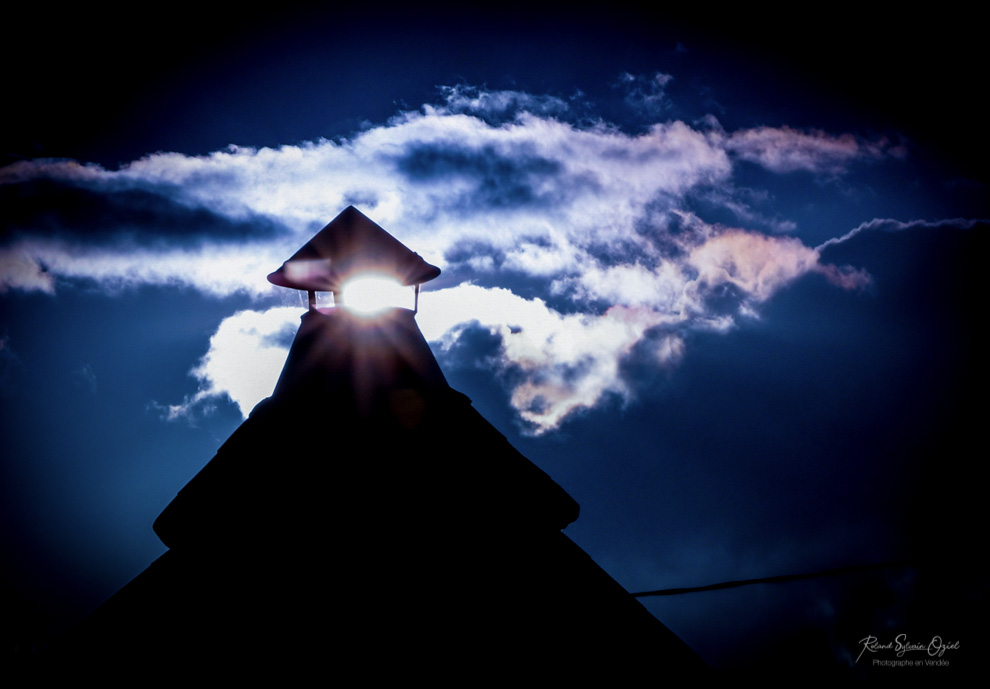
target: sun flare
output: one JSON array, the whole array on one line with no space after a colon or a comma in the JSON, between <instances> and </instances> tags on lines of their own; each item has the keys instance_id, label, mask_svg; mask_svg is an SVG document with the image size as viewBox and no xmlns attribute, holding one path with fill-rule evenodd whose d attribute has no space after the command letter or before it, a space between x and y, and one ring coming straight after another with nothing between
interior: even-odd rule
<instances>
[{"instance_id":1,"label":"sun flare","mask_svg":"<svg viewBox=\"0 0 990 689\"><path fill-rule=\"evenodd\" d=\"M347 309L363 316L372 316L390 308L411 308L413 296L411 289L400 284L398 280L390 276L378 274L362 274L349 280L342 286L343 304Z\"/></svg>"}]
</instances>

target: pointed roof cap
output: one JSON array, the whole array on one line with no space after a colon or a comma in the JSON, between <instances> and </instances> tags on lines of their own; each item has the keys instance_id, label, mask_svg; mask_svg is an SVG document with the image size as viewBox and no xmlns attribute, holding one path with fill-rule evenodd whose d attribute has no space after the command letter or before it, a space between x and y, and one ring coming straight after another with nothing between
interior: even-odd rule
<instances>
[{"instance_id":1,"label":"pointed roof cap","mask_svg":"<svg viewBox=\"0 0 990 689\"><path fill-rule=\"evenodd\" d=\"M381 272L394 275L406 286L416 285L436 278L441 272L439 268L428 263L355 208L349 206L282 264L281 268L268 275L268 281L277 285L307 291L325 291L338 292L343 282L357 272Z\"/></svg>"}]
</instances>

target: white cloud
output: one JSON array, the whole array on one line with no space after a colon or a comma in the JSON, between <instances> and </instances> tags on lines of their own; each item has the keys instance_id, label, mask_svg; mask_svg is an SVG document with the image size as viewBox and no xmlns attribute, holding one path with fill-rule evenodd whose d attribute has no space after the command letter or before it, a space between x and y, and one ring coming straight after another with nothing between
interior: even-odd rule
<instances>
[{"instance_id":1,"label":"white cloud","mask_svg":"<svg viewBox=\"0 0 990 689\"><path fill-rule=\"evenodd\" d=\"M134 185L169 190L176 200L239 219L250 214L273 218L296 233L278 242L280 251L292 251L354 199L365 199L362 209L433 262L443 262L443 256L456 242L477 239L498 248L518 247L520 237L553 237L553 253L576 255L575 247L627 234L645 206L662 194L677 199L694 187L728 178L730 162L715 140L681 122L657 124L646 134L631 136L606 127L583 129L557 120L524 113L511 122L496 127L472 116L432 108L423 112L402 114L386 125L369 129L349 140L316 142L273 149L232 148L200 157L158 152L111 171L67 161L43 161L19 165L4 176L8 181L43 177L115 187ZM518 181L517 188L542 199L538 205L465 208L461 201L479 193L478 186L493 180L479 179L469 164L496 156L505 161L533 160L543 167ZM195 284L197 272L168 257L158 263L135 256L135 249L107 246L100 253L122 264L132 264L129 275L156 283L169 280ZM75 247L47 247L22 247L16 252L25 265L42 250L47 268L58 276L103 278L105 271L89 251L74 259ZM465 168L419 179L402 170L402 162L426 146L438 151L456 150L466 158ZM528 257L515 257L524 271L552 260L548 254L532 263ZM32 283L3 272L5 282L27 289ZM246 271L241 285L230 284L228 289L255 290ZM560 270L560 262L547 269Z\"/></svg>"},{"instance_id":2,"label":"white cloud","mask_svg":"<svg viewBox=\"0 0 990 689\"><path fill-rule=\"evenodd\" d=\"M54 280L52 275L44 269L40 262L28 252L19 247L0 249L0 294L11 288L27 291L38 291L53 294L55 290Z\"/></svg>"},{"instance_id":3,"label":"white cloud","mask_svg":"<svg viewBox=\"0 0 990 689\"><path fill-rule=\"evenodd\" d=\"M725 331L787 284L810 272L821 272L845 288L863 283L864 274L819 263L819 251L791 238L707 224L686 211L688 197L708 189L731 200L733 159L751 160L777 173L804 170L834 174L858 158L882 156L883 144L865 144L853 136L764 127L728 134L711 122L695 127L680 121L660 122L635 135L601 122L581 127L565 120L569 105L565 100L516 92L488 92L462 87L447 90L447 103L404 114L343 139L260 149L233 146L201 157L158 152L113 170L67 161L26 161L0 170L0 185L47 177L97 190L136 187L227 218L269 218L285 234L238 244L198 234L194 247L177 242L156 246L34 236L26 226L17 241L0 248L0 288L54 292L59 280L88 279L116 288L139 284L180 285L216 295L272 293L264 277L346 205L353 203L431 262L451 272L521 274L546 286L548 298L567 307L558 310L541 300L466 283L426 294L418 319L425 334L443 346L450 346L464 323L476 322L502 339L501 366L522 374L510 396L521 417L539 432L554 428L575 411L592 407L610 395L629 396L619 371L622 358L649 339L659 367L677 362L686 344L680 333L693 329ZM286 353L272 335L298 323L299 308L241 312L222 321L194 375L202 382L200 392L168 412L174 417L206 399L227 395L245 414L271 390ZM636 81L640 101L661 105L670 76L657 74L647 86ZM728 285L739 293L737 310L713 312L707 304L712 293Z\"/></svg>"},{"instance_id":4,"label":"white cloud","mask_svg":"<svg viewBox=\"0 0 990 689\"><path fill-rule=\"evenodd\" d=\"M559 313L538 299L525 299L505 289L462 285L424 295L424 306L417 318L424 335L441 349L452 347L463 325L473 323L500 337L502 346L498 367L523 372L523 381L512 390L511 400L521 416L536 433L551 430L574 411L593 407L608 392L627 397L629 392L617 372L621 360L642 338L646 330L666 321L663 315L647 309L616 306L599 315ZM258 402L271 394L288 352L284 339L274 336L297 328L302 310L297 307L279 307L263 311L243 311L223 320L211 340L209 350L192 373L200 382L200 392L168 410L168 418L179 418L205 400L224 396L236 403L245 417ZM657 365L672 365L681 355L684 343L674 335L662 339L656 348Z\"/></svg>"},{"instance_id":5,"label":"white cloud","mask_svg":"<svg viewBox=\"0 0 990 689\"><path fill-rule=\"evenodd\" d=\"M736 317L753 314L755 307L797 278L810 272L829 272L818 262L818 252L791 238L772 237L740 231L706 228L693 248L677 261L663 261L653 271L641 265L595 267L565 286L584 299L603 299L613 305L603 311L559 312L540 299L526 299L504 288L486 288L468 283L423 294L418 321L424 336L442 349L452 348L465 324L476 324L499 338L501 347L496 365L502 370L522 374L511 391L511 403L535 433L551 430L576 411L592 408L611 393L627 400L631 393L619 372L621 363L653 328L666 330L652 345L657 367L675 365L686 346L680 332L687 330L727 331L734 326ZM300 308L282 308L261 312L242 312L224 320L211 342L209 352L194 372L204 385L194 403L207 396L224 395L237 402L245 416L255 404L270 393L288 350L272 343L272 334L297 325ZM725 285L732 285L742 294L738 314L708 313L706 296ZM848 289L860 286L853 273L846 284L833 280Z\"/></svg>"},{"instance_id":6,"label":"white cloud","mask_svg":"<svg viewBox=\"0 0 990 689\"><path fill-rule=\"evenodd\" d=\"M732 133L725 142L726 149L745 160L759 164L774 172L783 173L798 171L836 173L844 171L849 164L856 159L880 158L889 147L885 141L875 142L865 142L850 134L832 135L819 130L802 131L786 127L758 127Z\"/></svg>"},{"instance_id":7,"label":"white cloud","mask_svg":"<svg viewBox=\"0 0 990 689\"><path fill-rule=\"evenodd\" d=\"M263 311L244 310L224 319L210 340L209 350L191 373L200 381L200 391L180 404L167 407L167 418L172 419L181 418L204 401L217 397L226 397L237 405L242 415L246 418L255 405L273 392L288 350L281 335L298 328L301 311L299 307L277 307Z\"/></svg>"},{"instance_id":8,"label":"white cloud","mask_svg":"<svg viewBox=\"0 0 990 689\"><path fill-rule=\"evenodd\" d=\"M783 286L801 276L818 268L818 253L794 238L769 237L764 235L736 230L729 230L709 239L692 250L686 263L698 271L698 284L710 287L731 284L738 288L758 302L765 301Z\"/></svg>"},{"instance_id":9,"label":"white cloud","mask_svg":"<svg viewBox=\"0 0 990 689\"><path fill-rule=\"evenodd\" d=\"M267 245L252 244L234 245L210 245L188 249L170 248L145 248L120 250L113 247L80 245L53 240L24 240L0 250L0 292L13 288L29 291L55 292L55 278L94 280L110 290L143 285L169 285L189 287L220 297L240 291L257 296L271 293L273 289L266 279L267 274L281 263L285 254Z\"/></svg>"}]
</instances>

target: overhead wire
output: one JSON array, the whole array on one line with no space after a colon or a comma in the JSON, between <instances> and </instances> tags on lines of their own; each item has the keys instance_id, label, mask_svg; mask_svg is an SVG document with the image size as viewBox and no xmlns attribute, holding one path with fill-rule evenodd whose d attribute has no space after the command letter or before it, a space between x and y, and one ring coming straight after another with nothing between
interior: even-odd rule
<instances>
[{"instance_id":1,"label":"overhead wire","mask_svg":"<svg viewBox=\"0 0 990 689\"><path fill-rule=\"evenodd\" d=\"M915 565L910 561L891 561L889 562L845 566L808 573L779 575L752 579L729 581L701 586L672 588L662 589L632 593L632 597L663 596L676 595L732 588L756 584L775 583L828 576L835 576L861 572L874 569L908 567Z\"/></svg>"}]
</instances>

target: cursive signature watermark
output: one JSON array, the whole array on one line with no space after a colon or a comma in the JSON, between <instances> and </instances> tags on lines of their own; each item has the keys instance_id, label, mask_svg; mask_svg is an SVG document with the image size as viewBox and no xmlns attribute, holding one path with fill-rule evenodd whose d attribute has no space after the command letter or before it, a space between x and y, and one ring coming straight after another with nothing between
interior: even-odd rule
<instances>
[{"instance_id":1,"label":"cursive signature watermark","mask_svg":"<svg viewBox=\"0 0 990 689\"><path fill-rule=\"evenodd\" d=\"M859 641L861 649L856 659L857 664L865 653L880 653L886 651L891 652L897 659L903 659L908 653L923 653L929 658L941 659L947 651L959 650L961 641L944 641L941 636L936 635L928 642L913 642L908 639L907 635L902 633L896 636L892 641L883 642L871 634Z\"/></svg>"}]
</instances>

